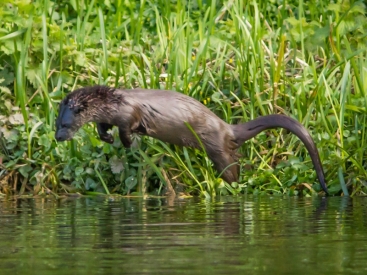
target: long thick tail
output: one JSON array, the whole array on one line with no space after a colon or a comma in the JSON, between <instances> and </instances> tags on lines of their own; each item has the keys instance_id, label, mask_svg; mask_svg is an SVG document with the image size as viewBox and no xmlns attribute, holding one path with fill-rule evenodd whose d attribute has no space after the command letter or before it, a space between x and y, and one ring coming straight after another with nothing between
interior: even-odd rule
<instances>
[{"instance_id":1,"label":"long thick tail","mask_svg":"<svg viewBox=\"0 0 367 275\"><path fill-rule=\"evenodd\" d=\"M242 145L246 141L254 137L261 132L267 129L278 128L283 128L288 130L297 136L305 145L311 157L313 163L320 183L323 190L328 194L328 190L325 181L324 173L318 152L317 148L312 138L306 128L296 120L291 118L287 116L275 114L273 115L263 116L247 122L242 124L232 125L237 144Z\"/></svg>"}]
</instances>

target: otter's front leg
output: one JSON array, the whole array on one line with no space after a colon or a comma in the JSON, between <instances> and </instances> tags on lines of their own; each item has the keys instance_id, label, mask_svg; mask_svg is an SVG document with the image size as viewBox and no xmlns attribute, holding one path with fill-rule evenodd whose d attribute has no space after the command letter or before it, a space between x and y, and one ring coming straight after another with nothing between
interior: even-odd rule
<instances>
[{"instance_id":1,"label":"otter's front leg","mask_svg":"<svg viewBox=\"0 0 367 275\"><path fill-rule=\"evenodd\" d=\"M131 146L132 142L130 137L131 133L130 129L125 128L120 126L119 129L119 136L121 141L125 148L129 148Z\"/></svg>"},{"instance_id":2,"label":"otter's front leg","mask_svg":"<svg viewBox=\"0 0 367 275\"><path fill-rule=\"evenodd\" d=\"M96 123L97 127L97 130L101 140L111 144L114 142L114 139L112 135L106 132L111 129L112 129L113 125L106 123Z\"/></svg>"}]
</instances>

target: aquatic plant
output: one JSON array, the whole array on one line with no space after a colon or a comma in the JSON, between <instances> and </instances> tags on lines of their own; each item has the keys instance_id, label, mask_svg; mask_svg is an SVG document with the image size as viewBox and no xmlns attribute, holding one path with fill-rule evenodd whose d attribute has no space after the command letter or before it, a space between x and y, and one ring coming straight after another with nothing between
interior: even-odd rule
<instances>
[{"instance_id":1,"label":"aquatic plant","mask_svg":"<svg viewBox=\"0 0 367 275\"><path fill-rule=\"evenodd\" d=\"M312 194L312 190L320 190L312 164L306 151L296 137L277 130L266 132L246 144L240 152L243 156L240 182L231 184L224 183L213 169L205 153L190 149L171 146L147 137L135 137L135 147L126 151L118 139L111 145L99 141L93 125L84 126L72 142L57 144L53 136L58 103L69 91L82 86L98 84L127 88L141 87L177 90L198 99L229 123L238 123L261 115L281 113L294 117L309 129L317 144L323 163L331 193L349 195L366 193L366 148L367 64L366 7L363 1L306 1L252 1L164 1L160 0L140 1L104 1L100 0L72 1L49 1L11 0L0 4L0 192L18 194L28 191L38 194L53 192L85 192L90 191L129 194L163 194L166 190L204 195L210 197L220 194L259 193L292 194Z\"/></svg>"}]
</instances>

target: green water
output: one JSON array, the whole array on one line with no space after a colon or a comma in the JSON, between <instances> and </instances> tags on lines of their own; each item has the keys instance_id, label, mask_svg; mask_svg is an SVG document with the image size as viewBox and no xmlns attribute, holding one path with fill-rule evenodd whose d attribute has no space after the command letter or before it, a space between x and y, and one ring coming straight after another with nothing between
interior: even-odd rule
<instances>
[{"instance_id":1,"label":"green water","mask_svg":"<svg viewBox=\"0 0 367 275\"><path fill-rule=\"evenodd\" d=\"M0 274L219 274L367 274L367 198L323 198L265 197L230 197L211 202L195 199L188 200L105 198L85 198L56 200L48 199L0 200Z\"/></svg>"}]
</instances>

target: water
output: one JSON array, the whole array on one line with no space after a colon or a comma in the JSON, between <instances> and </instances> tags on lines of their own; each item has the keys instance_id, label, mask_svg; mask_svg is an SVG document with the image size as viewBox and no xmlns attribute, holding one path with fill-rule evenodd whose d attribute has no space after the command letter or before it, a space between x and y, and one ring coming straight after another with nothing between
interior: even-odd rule
<instances>
[{"instance_id":1,"label":"water","mask_svg":"<svg viewBox=\"0 0 367 275\"><path fill-rule=\"evenodd\" d=\"M265 197L227 197L211 203L199 199L179 200L156 199L98 198L38 199L0 200L0 274L204 274L367 274L367 198L325 198Z\"/></svg>"}]
</instances>

